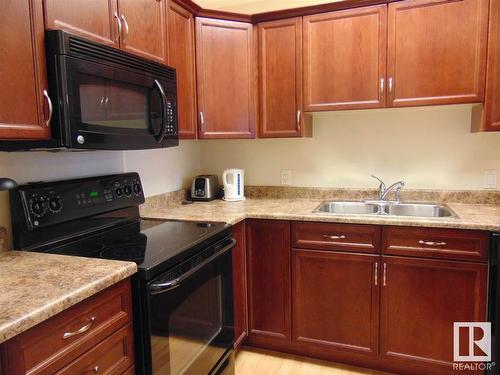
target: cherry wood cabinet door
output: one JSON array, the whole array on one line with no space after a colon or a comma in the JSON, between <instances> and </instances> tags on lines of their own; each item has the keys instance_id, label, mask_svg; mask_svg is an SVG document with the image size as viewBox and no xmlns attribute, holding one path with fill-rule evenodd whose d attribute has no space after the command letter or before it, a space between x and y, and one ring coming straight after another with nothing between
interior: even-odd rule
<instances>
[{"instance_id":1,"label":"cherry wood cabinet door","mask_svg":"<svg viewBox=\"0 0 500 375\"><path fill-rule=\"evenodd\" d=\"M196 18L196 25L197 94L200 126L199 138L254 138L255 134L256 103L255 98L256 74L253 59L255 54L254 49L253 25L247 23L200 18Z\"/></svg>"},{"instance_id":2,"label":"cherry wood cabinet door","mask_svg":"<svg viewBox=\"0 0 500 375\"><path fill-rule=\"evenodd\" d=\"M298 17L289 19L262 23L258 25L259 80L260 106L259 137L297 137L302 135L303 127L301 123L302 118L302 19Z\"/></svg>"},{"instance_id":3,"label":"cherry wood cabinet door","mask_svg":"<svg viewBox=\"0 0 500 375\"><path fill-rule=\"evenodd\" d=\"M167 22L168 30L167 35L169 56L168 60L168 64L176 69L177 75L177 97L178 117L179 135L181 139L195 139L197 135L196 88L196 80L194 40L194 19L192 14L177 4L173 1L168 1Z\"/></svg>"},{"instance_id":4,"label":"cherry wood cabinet door","mask_svg":"<svg viewBox=\"0 0 500 375\"><path fill-rule=\"evenodd\" d=\"M245 234L245 222L236 223L232 228L232 237L238 242L232 252L233 266L233 287L234 319L234 325L235 329L234 336L234 346L236 350L239 347L247 337L248 330L247 309L247 286L246 257Z\"/></svg>"},{"instance_id":5,"label":"cherry wood cabinet door","mask_svg":"<svg viewBox=\"0 0 500 375\"><path fill-rule=\"evenodd\" d=\"M50 129L48 97L43 96L47 89L47 78L45 58L43 13L42 4L35 0L4 0L2 4L0 15L0 139L45 139L50 138Z\"/></svg>"},{"instance_id":6,"label":"cherry wood cabinet door","mask_svg":"<svg viewBox=\"0 0 500 375\"><path fill-rule=\"evenodd\" d=\"M364 254L342 253L293 249L292 287L293 313L293 338L296 343L316 348L325 352L337 350L355 352L374 356L378 355L379 307L379 292L380 278L379 274L380 256Z\"/></svg>"},{"instance_id":7,"label":"cherry wood cabinet door","mask_svg":"<svg viewBox=\"0 0 500 375\"><path fill-rule=\"evenodd\" d=\"M488 19L488 0L408 0L389 4L388 29L388 106L403 106L481 102L484 97Z\"/></svg>"},{"instance_id":8,"label":"cherry wood cabinet door","mask_svg":"<svg viewBox=\"0 0 500 375\"><path fill-rule=\"evenodd\" d=\"M167 23L166 4L167 0L118 0L118 8L122 26L121 43L121 48L126 51L140 56L166 64L167 60Z\"/></svg>"},{"instance_id":9,"label":"cherry wood cabinet door","mask_svg":"<svg viewBox=\"0 0 500 375\"><path fill-rule=\"evenodd\" d=\"M286 221L262 220L246 220L248 296L249 343L269 348L290 343L291 339L291 322L290 269L291 265L290 232L290 222Z\"/></svg>"},{"instance_id":10,"label":"cherry wood cabinet door","mask_svg":"<svg viewBox=\"0 0 500 375\"><path fill-rule=\"evenodd\" d=\"M453 353L453 322L486 322L487 284L487 265L477 263L383 256L382 265L380 352L381 359L394 370L411 369L413 373L424 373L439 374L452 373Z\"/></svg>"},{"instance_id":11,"label":"cherry wood cabinet door","mask_svg":"<svg viewBox=\"0 0 500 375\"><path fill-rule=\"evenodd\" d=\"M74 34L108 45L119 47L119 40L120 36L118 30L117 0L43 0L44 6L46 28L51 29L62 29Z\"/></svg>"},{"instance_id":12,"label":"cherry wood cabinet door","mask_svg":"<svg viewBox=\"0 0 500 375\"><path fill-rule=\"evenodd\" d=\"M304 46L304 110L309 111L314 111L361 108L372 108L383 107L385 103L386 49L386 39L387 5L382 5L308 16L303 18Z\"/></svg>"}]
</instances>

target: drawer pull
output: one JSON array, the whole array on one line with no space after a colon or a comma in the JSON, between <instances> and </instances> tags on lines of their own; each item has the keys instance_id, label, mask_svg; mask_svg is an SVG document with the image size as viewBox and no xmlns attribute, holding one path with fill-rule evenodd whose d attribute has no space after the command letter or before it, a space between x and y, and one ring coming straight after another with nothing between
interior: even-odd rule
<instances>
[{"instance_id":1,"label":"drawer pull","mask_svg":"<svg viewBox=\"0 0 500 375\"><path fill-rule=\"evenodd\" d=\"M346 239L346 236L344 235L323 235L324 238L332 240Z\"/></svg>"},{"instance_id":2,"label":"drawer pull","mask_svg":"<svg viewBox=\"0 0 500 375\"><path fill-rule=\"evenodd\" d=\"M95 317L91 317L90 319L90 323L82 327L76 331L64 333L63 338L63 339L67 339L76 335L78 335L82 334L86 332L91 328L94 323L96 319Z\"/></svg>"},{"instance_id":3,"label":"drawer pull","mask_svg":"<svg viewBox=\"0 0 500 375\"><path fill-rule=\"evenodd\" d=\"M446 242L442 242L426 241L421 240L420 239L419 244L427 246L436 247L443 247L447 245L447 243Z\"/></svg>"},{"instance_id":4,"label":"drawer pull","mask_svg":"<svg viewBox=\"0 0 500 375\"><path fill-rule=\"evenodd\" d=\"M375 286L378 286L378 262L375 262L374 280Z\"/></svg>"}]
</instances>

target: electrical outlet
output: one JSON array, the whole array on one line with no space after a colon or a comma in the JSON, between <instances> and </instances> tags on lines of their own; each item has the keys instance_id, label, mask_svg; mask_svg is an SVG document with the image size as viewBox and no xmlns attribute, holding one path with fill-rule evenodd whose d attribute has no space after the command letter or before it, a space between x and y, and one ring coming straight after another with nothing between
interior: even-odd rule
<instances>
[{"instance_id":1,"label":"electrical outlet","mask_svg":"<svg viewBox=\"0 0 500 375\"><path fill-rule=\"evenodd\" d=\"M486 189L496 189L497 187L497 170L488 170L484 171L484 180L483 187Z\"/></svg>"},{"instance_id":2,"label":"electrical outlet","mask_svg":"<svg viewBox=\"0 0 500 375\"><path fill-rule=\"evenodd\" d=\"M281 185L291 185L291 170L281 170Z\"/></svg>"}]
</instances>

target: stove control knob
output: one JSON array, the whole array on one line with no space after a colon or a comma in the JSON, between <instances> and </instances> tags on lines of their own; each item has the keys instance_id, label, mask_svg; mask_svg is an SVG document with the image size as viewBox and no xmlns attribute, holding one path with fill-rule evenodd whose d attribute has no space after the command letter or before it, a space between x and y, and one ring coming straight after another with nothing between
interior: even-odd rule
<instances>
[{"instance_id":1,"label":"stove control knob","mask_svg":"<svg viewBox=\"0 0 500 375\"><path fill-rule=\"evenodd\" d=\"M121 197L123 194L123 189L120 187L119 187L115 190L116 196Z\"/></svg>"},{"instance_id":2,"label":"stove control knob","mask_svg":"<svg viewBox=\"0 0 500 375\"><path fill-rule=\"evenodd\" d=\"M46 210L46 205L44 201L40 198L35 198L31 201L30 205L30 209L31 211L35 216L39 217L43 216Z\"/></svg>"},{"instance_id":3,"label":"stove control knob","mask_svg":"<svg viewBox=\"0 0 500 375\"><path fill-rule=\"evenodd\" d=\"M140 194L142 190L140 184L137 183L133 185L133 189L134 193L138 195Z\"/></svg>"},{"instance_id":4,"label":"stove control knob","mask_svg":"<svg viewBox=\"0 0 500 375\"><path fill-rule=\"evenodd\" d=\"M123 188L125 194L127 197L131 196L132 192L132 188L128 185L124 186L124 190Z\"/></svg>"},{"instance_id":5,"label":"stove control knob","mask_svg":"<svg viewBox=\"0 0 500 375\"><path fill-rule=\"evenodd\" d=\"M48 204L49 208L53 213L57 213L61 211L62 207L62 202L60 198L58 197L53 197L49 199L49 203Z\"/></svg>"}]
</instances>

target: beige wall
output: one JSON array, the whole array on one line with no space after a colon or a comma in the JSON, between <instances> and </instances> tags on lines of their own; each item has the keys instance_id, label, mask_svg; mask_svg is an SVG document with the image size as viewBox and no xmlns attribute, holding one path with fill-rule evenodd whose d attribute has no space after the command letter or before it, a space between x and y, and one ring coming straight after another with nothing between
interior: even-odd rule
<instances>
[{"instance_id":1,"label":"beige wall","mask_svg":"<svg viewBox=\"0 0 500 375\"><path fill-rule=\"evenodd\" d=\"M242 168L246 170L246 185L280 185L280 170L292 170L292 186L350 187L376 187L376 183L369 174L377 174L389 182L399 179L405 179L408 188L465 189L482 189L484 169L500 169L500 133L486 133L473 134L469 132L471 105L437 107L347 111L314 114L313 137L309 139L271 139L226 141L222 140L203 141L202 154L203 173L220 173L227 168Z\"/></svg>"}]
</instances>

